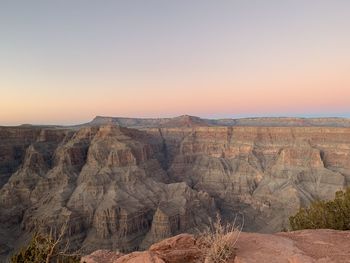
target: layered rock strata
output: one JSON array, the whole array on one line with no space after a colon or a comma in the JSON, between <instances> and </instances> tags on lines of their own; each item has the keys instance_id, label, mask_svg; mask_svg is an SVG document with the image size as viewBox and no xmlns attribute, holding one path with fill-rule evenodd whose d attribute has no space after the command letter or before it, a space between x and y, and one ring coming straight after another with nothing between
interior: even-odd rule
<instances>
[{"instance_id":1,"label":"layered rock strata","mask_svg":"<svg viewBox=\"0 0 350 263\"><path fill-rule=\"evenodd\" d=\"M146 248L164 238L183 232L195 232L209 224L210 219L218 212L227 220L238 218L238 223L243 223L246 231L274 232L288 227L288 217L300 207L307 205L313 200L333 198L334 192L350 185L350 128L328 127L235 127L192 125L190 119L187 126L177 122L178 127L169 127L130 129L113 124L88 126L79 128L19 127L0 127L0 242L2 256L7 255L11 250L24 244L33 232L39 230L44 232L67 223L67 236L72 246L90 251L103 248L127 251Z\"/></svg>"},{"instance_id":2,"label":"layered rock strata","mask_svg":"<svg viewBox=\"0 0 350 263\"><path fill-rule=\"evenodd\" d=\"M107 126L82 128L77 131L57 129L51 130L42 130L32 134L26 145L16 170L0 190L0 199L1 245L7 248L5 253L26 243L30 233L37 231L46 232L59 230L61 226L67 224L66 237L70 239L71 246L77 248L82 247L88 251L100 248L117 248L127 252L184 231L193 231L208 224L209 218L216 214L215 200L206 193L193 190L184 182L172 182L162 166L164 161L162 140L147 133L111 125ZM167 225L167 229L162 227L161 224ZM157 216L162 210L162 217Z\"/></svg>"},{"instance_id":3,"label":"layered rock strata","mask_svg":"<svg viewBox=\"0 0 350 263\"><path fill-rule=\"evenodd\" d=\"M147 129L147 133L158 134L164 139L168 152L168 173L172 180L186 183L194 189L206 192L213 196L224 215L231 216L239 213L245 216L247 230L265 232L279 231L284 227L288 228L288 216L295 212L299 207L307 205L314 199L328 199L333 197L335 192L350 185L350 128L285 127L198 127L177 129L173 128Z\"/></svg>"}]
</instances>

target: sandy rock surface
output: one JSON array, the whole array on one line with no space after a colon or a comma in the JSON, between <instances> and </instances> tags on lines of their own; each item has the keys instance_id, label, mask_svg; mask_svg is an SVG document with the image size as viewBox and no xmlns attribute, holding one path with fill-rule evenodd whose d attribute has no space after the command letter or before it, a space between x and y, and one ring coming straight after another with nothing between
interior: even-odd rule
<instances>
[{"instance_id":1,"label":"sandy rock surface","mask_svg":"<svg viewBox=\"0 0 350 263\"><path fill-rule=\"evenodd\" d=\"M83 257L81 261L87 263L97 263L101 262L108 263L112 263L117 259L124 255L122 253L114 252L107 250L98 250L88 255Z\"/></svg>"},{"instance_id":2,"label":"sandy rock surface","mask_svg":"<svg viewBox=\"0 0 350 263\"><path fill-rule=\"evenodd\" d=\"M271 234L242 233L237 245L238 251L235 263L253 263L257 262L262 263L326 263L346 263L350 262L350 231L320 230L305 230L285 233Z\"/></svg>"},{"instance_id":3,"label":"sandy rock surface","mask_svg":"<svg viewBox=\"0 0 350 263\"><path fill-rule=\"evenodd\" d=\"M237 250L237 255L232 263L350 263L350 231L322 230L304 230L294 232L271 234L245 233L241 233L236 246ZM136 252L122 256L105 251L100 254L100 259L95 258L96 261L86 261L86 263L101 263L105 262L118 263L198 263L201 255L194 237L188 234L182 234L172 238L166 239L151 246L150 250L143 252ZM83 258L81 262L93 255L95 253Z\"/></svg>"}]
</instances>

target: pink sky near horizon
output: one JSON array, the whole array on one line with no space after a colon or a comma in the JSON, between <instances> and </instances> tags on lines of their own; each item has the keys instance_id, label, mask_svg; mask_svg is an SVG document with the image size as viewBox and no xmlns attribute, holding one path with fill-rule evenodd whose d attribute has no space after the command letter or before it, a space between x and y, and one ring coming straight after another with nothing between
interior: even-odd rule
<instances>
[{"instance_id":1,"label":"pink sky near horizon","mask_svg":"<svg viewBox=\"0 0 350 263\"><path fill-rule=\"evenodd\" d=\"M215 4L209 0L165 2L156 0L147 3L138 0L134 3L113 2L102 4L92 1L72 2L63 0L57 3L39 2L17 4L13 2L0 4L0 125L16 125L24 123L41 124L76 124L90 121L95 115L135 117L169 117L187 114L210 118L226 118L265 116L321 116L350 117L350 2L338 0L332 2L320 0L300 1L224 1Z\"/></svg>"},{"instance_id":2,"label":"pink sky near horizon","mask_svg":"<svg viewBox=\"0 0 350 263\"><path fill-rule=\"evenodd\" d=\"M11 125L25 123L73 124L88 121L97 115L112 116L141 117L169 117L185 114L196 115L204 117L211 117L268 116L317 116L321 113L328 112L328 116L333 116L340 113L347 113L349 108L350 88L350 76L331 76L321 73L314 78L298 79L292 79L287 77L268 79L259 78L255 80L236 80L219 81L215 85L215 80L205 83L194 80L187 82L188 88L184 82L167 86L179 85L178 88L167 90L161 87L166 84L149 81L146 93L138 97L137 88L126 88L123 94L112 86L97 94L93 88L90 92L86 90L84 94L76 94L72 96L67 96L70 92L69 88L65 89L59 89L55 92L48 90L44 93L34 92L30 89L19 94L11 91L0 99L0 116L1 124Z\"/></svg>"}]
</instances>

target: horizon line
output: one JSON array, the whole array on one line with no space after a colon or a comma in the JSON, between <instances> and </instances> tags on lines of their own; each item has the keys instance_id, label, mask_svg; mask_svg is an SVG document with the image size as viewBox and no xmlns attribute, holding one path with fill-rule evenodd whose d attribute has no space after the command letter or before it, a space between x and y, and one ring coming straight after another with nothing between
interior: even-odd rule
<instances>
[{"instance_id":1,"label":"horizon line","mask_svg":"<svg viewBox=\"0 0 350 263\"><path fill-rule=\"evenodd\" d=\"M350 120L350 117L347 113L341 116L329 115L316 115L318 114L312 115L279 115L273 116L275 115L260 115L262 116L256 115L239 116L231 117L209 117L186 114L182 114L180 115L176 115L160 117L139 117L121 116L99 115L95 115L95 117L89 119L89 120L71 123L54 123L46 122L48 123L43 122L39 123L26 123L26 122L15 124L0 124L0 127L9 127L32 126L60 126L64 127L77 126L87 124L93 122L97 118L103 118L124 119L139 119L143 120L152 119L173 119L183 117L191 117L208 120L228 120L251 119L343 119Z\"/></svg>"}]
</instances>

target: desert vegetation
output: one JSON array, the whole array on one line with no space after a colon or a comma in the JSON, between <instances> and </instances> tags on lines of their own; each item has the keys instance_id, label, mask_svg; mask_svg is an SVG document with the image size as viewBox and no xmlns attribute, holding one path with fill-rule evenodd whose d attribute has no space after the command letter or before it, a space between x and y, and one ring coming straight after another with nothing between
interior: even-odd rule
<instances>
[{"instance_id":1,"label":"desert vegetation","mask_svg":"<svg viewBox=\"0 0 350 263\"><path fill-rule=\"evenodd\" d=\"M217 215L216 220L204 231L200 234L199 241L203 257L205 263L224 263L231 259L235 257L236 250L235 245L238 239L244 223L239 226L236 222L236 218L233 223L224 223L219 215Z\"/></svg>"},{"instance_id":2,"label":"desert vegetation","mask_svg":"<svg viewBox=\"0 0 350 263\"><path fill-rule=\"evenodd\" d=\"M346 230L350 230L350 187L346 191L337 191L333 200L326 201L324 200L319 200L314 202L307 208L301 208L295 215L290 217L289 219L292 230L313 229L327 229Z\"/></svg>"},{"instance_id":3,"label":"desert vegetation","mask_svg":"<svg viewBox=\"0 0 350 263\"><path fill-rule=\"evenodd\" d=\"M64 236L66 232L67 224L64 224L60 229L59 233L55 233L51 228L49 234L43 234L35 233L32 238L28 245L12 256L10 262L13 263L76 263L80 262L80 257L79 253L69 253L69 242L64 240Z\"/></svg>"}]
</instances>

